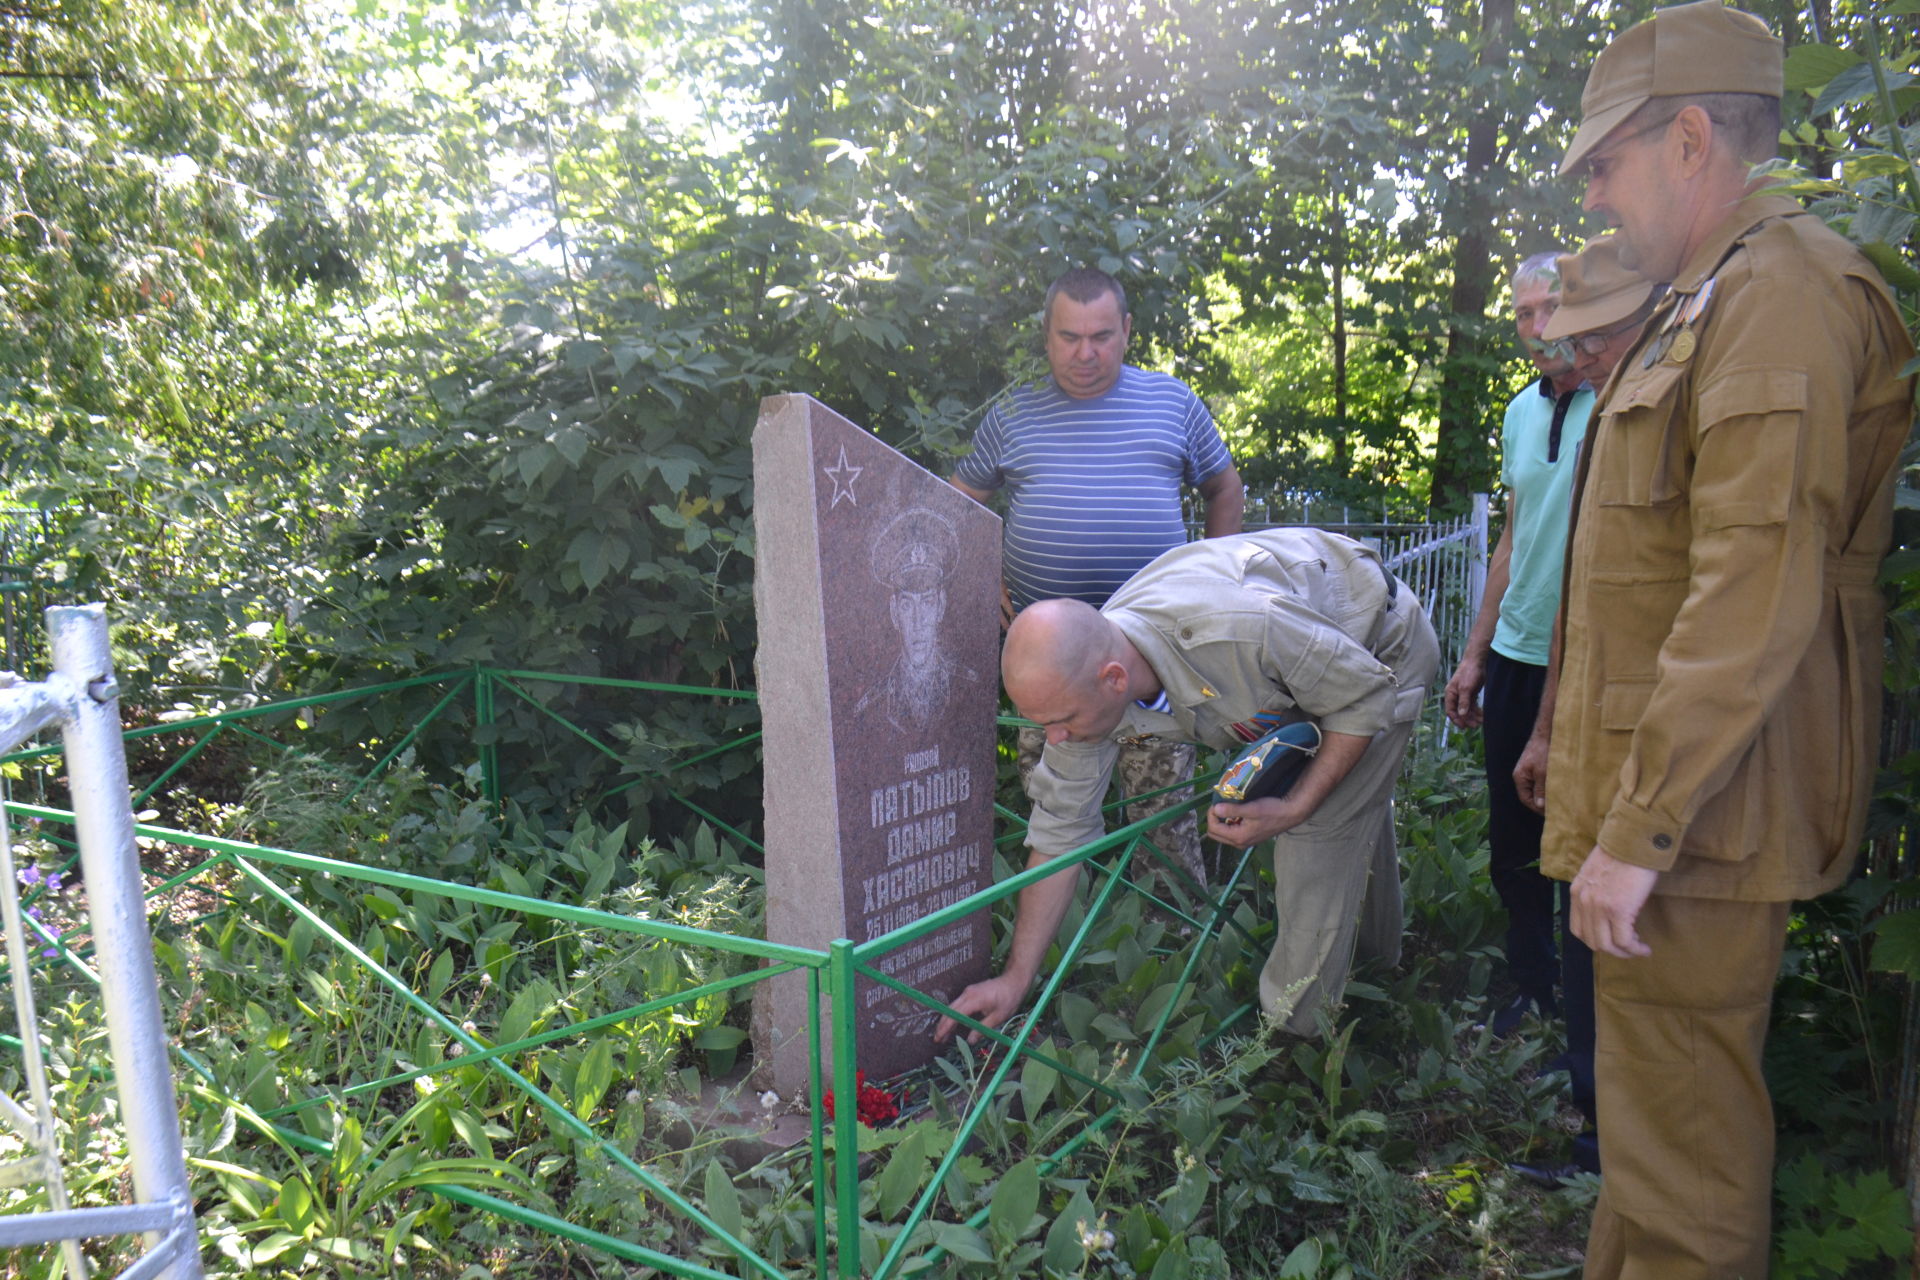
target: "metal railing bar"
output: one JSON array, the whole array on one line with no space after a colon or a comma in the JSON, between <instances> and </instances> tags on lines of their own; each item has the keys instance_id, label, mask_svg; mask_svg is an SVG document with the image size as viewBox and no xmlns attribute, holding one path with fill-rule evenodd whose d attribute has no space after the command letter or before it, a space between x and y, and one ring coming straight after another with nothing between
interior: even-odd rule
<instances>
[{"instance_id":1,"label":"metal railing bar","mask_svg":"<svg viewBox=\"0 0 1920 1280\"><path fill-rule=\"evenodd\" d=\"M163 785L195 758L226 726L216 725L210 728L195 741L191 747L134 796L133 803L136 808L143 804Z\"/></svg>"},{"instance_id":2,"label":"metal railing bar","mask_svg":"<svg viewBox=\"0 0 1920 1280\"><path fill-rule=\"evenodd\" d=\"M769 1280L785 1280L771 1264L626 1154L618 1145L608 1142L545 1091L495 1057L483 1064L515 1085L563 1128L634 1177L638 1182L732 1250L742 1262L766 1275ZM235 865L406 1001L475 1054L483 1050L478 1041L331 925L243 857L236 857ZM448 1070L457 1069L457 1063L449 1063Z\"/></svg>"},{"instance_id":3,"label":"metal railing bar","mask_svg":"<svg viewBox=\"0 0 1920 1280\"><path fill-rule=\"evenodd\" d=\"M809 1150L814 1220L816 1275L823 1278L829 1274L829 1196L824 1139L823 1075L821 1021L820 1013L823 1007L823 971L819 969L807 970L810 1016L808 1020L809 1074Z\"/></svg>"},{"instance_id":4,"label":"metal railing bar","mask_svg":"<svg viewBox=\"0 0 1920 1280\"><path fill-rule=\"evenodd\" d=\"M620 754L613 748L604 743L560 713L547 707L531 694L509 680L496 678L495 684L516 695L537 711L576 736L593 748L617 763L622 761Z\"/></svg>"},{"instance_id":5,"label":"metal railing bar","mask_svg":"<svg viewBox=\"0 0 1920 1280\"><path fill-rule=\"evenodd\" d=\"M330 1101L376 1092L426 1076L442 1074L451 1068L469 1066L479 1062L504 1057L591 1032L670 1007L798 970L794 964L778 964L716 981L548 1031L461 1055L457 1060L450 1059L326 1093L259 1113L269 1120Z\"/></svg>"},{"instance_id":6,"label":"metal railing bar","mask_svg":"<svg viewBox=\"0 0 1920 1280\"><path fill-rule=\"evenodd\" d=\"M106 1236L166 1231L174 1222L174 1209L167 1203L142 1203L128 1205L41 1211L28 1214L0 1215L0 1248L20 1248L33 1245Z\"/></svg>"},{"instance_id":7,"label":"metal railing bar","mask_svg":"<svg viewBox=\"0 0 1920 1280\"><path fill-rule=\"evenodd\" d=\"M210 725L226 725L236 721L276 714L312 706L326 705L460 677L464 672L451 672L413 677L378 685L263 703L257 706L192 717L124 730L122 736L126 740L197 730ZM0 762L24 761L59 753L64 749L58 745L0 755Z\"/></svg>"},{"instance_id":8,"label":"metal railing bar","mask_svg":"<svg viewBox=\"0 0 1920 1280\"><path fill-rule=\"evenodd\" d=\"M694 1280L734 1280L728 1274L592 1230L550 1215L463 1187L426 1183L421 1187L445 1198L516 1221L523 1225L600 1250L614 1257ZM780 1276L780 1272L770 1270L769 1275Z\"/></svg>"},{"instance_id":9,"label":"metal railing bar","mask_svg":"<svg viewBox=\"0 0 1920 1280\"><path fill-rule=\"evenodd\" d=\"M858 1277L860 1260L858 1142L859 1128L855 1022L856 990L854 945L847 939L837 939L831 945L831 961L824 974L833 1012L832 1038L834 1091L836 1099L834 1122L834 1177L837 1272L845 1280Z\"/></svg>"},{"instance_id":10,"label":"metal railing bar","mask_svg":"<svg viewBox=\"0 0 1920 1280\"><path fill-rule=\"evenodd\" d=\"M758 842L753 840L733 826L699 806L681 796L676 795L671 798L707 822L717 827L752 850L765 856L765 848Z\"/></svg>"},{"instance_id":11,"label":"metal railing bar","mask_svg":"<svg viewBox=\"0 0 1920 1280\"><path fill-rule=\"evenodd\" d=\"M364 787L383 772L389 764L405 751L429 725L435 722L444 710L458 697L472 687L475 678L469 673L444 694L434 706L410 729L368 771L343 797L342 803L352 800Z\"/></svg>"},{"instance_id":12,"label":"metal railing bar","mask_svg":"<svg viewBox=\"0 0 1920 1280\"><path fill-rule=\"evenodd\" d=\"M950 1171L957 1162L984 1117L986 1109L1016 1062L1025 1055L1032 1034L1048 1011L1067 973L1071 971L1120 881L1112 877L1098 892L1055 968L1041 988L1030 1013L997 1069L977 1095L984 1100L962 1121L945 1156L936 1167L928 1185L903 1224L892 1248L886 1252L875 1274L883 1278L897 1265L918 1223L924 1219ZM1061 858L1076 857L1105 843L1096 842L1073 854L1064 854ZM1046 874L1047 867L1032 869ZM1022 878L1017 875L1002 885Z\"/></svg>"},{"instance_id":13,"label":"metal railing bar","mask_svg":"<svg viewBox=\"0 0 1920 1280\"><path fill-rule=\"evenodd\" d=\"M623 916L591 908L578 907L314 855L144 824L135 824L137 835L179 845L233 855L234 860L250 857L278 865L408 890L621 932L634 933L810 967L825 966L826 954L788 945L716 933L644 918ZM71 822L71 812L11 801L7 810L46 820Z\"/></svg>"},{"instance_id":14,"label":"metal railing bar","mask_svg":"<svg viewBox=\"0 0 1920 1280\"><path fill-rule=\"evenodd\" d=\"M1011 1046L1014 1039L999 1032L981 1026L965 1016L957 1013L934 996L909 986L880 970L861 964L856 964L856 972L946 1016L954 1017L956 1023L985 1031L1002 1045ZM1025 1052L1028 1057L1034 1058L1051 1067L1065 1076L1104 1092L1117 1100L1120 1095L1115 1091L1040 1050L1029 1047Z\"/></svg>"},{"instance_id":15,"label":"metal railing bar","mask_svg":"<svg viewBox=\"0 0 1920 1280\"><path fill-rule=\"evenodd\" d=\"M907 943L912 942L979 910L1016 895L1023 889L1052 875L1075 867L1099 855L1129 845L1154 827L1170 820L1165 811L1120 828L1076 850L1060 854L1041 866L1027 868L962 900L855 947L856 959L865 962Z\"/></svg>"},{"instance_id":16,"label":"metal railing bar","mask_svg":"<svg viewBox=\"0 0 1920 1280\"><path fill-rule=\"evenodd\" d=\"M1213 946L1218 938L1217 923L1225 912L1225 903L1237 888L1251 855L1250 849L1243 849L1240 861L1219 899L1211 902L1213 911L1188 948L1186 961L1175 987L1145 1044L1136 1058L1135 1079L1139 1078L1187 994L1195 989L1193 975L1200 961Z\"/></svg>"},{"instance_id":17,"label":"metal railing bar","mask_svg":"<svg viewBox=\"0 0 1920 1280\"><path fill-rule=\"evenodd\" d=\"M565 684L578 684L622 688L641 691L742 699L757 700L757 690L746 689L742 690L701 687L617 678L545 672L531 670L487 668L494 677L505 679L518 679Z\"/></svg>"}]
</instances>

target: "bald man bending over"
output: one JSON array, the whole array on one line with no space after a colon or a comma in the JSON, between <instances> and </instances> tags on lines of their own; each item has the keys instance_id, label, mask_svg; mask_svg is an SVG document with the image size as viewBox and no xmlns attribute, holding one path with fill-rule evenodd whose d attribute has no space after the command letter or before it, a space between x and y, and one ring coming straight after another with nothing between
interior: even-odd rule
<instances>
[{"instance_id":1,"label":"bald man bending over","mask_svg":"<svg viewBox=\"0 0 1920 1280\"><path fill-rule=\"evenodd\" d=\"M1281 722L1312 718L1324 734L1320 752L1287 795L1243 804L1215 804L1209 814L1209 836L1238 848L1274 837L1279 935L1259 980L1262 1004L1289 1032L1312 1035L1321 1005L1339 998L1355 953L1397 962L1403 922L1391 799L1414 723L1439 661L1437 642L1419 601L1361 542L1315 529L1277 529L1187 544L1159 556L1119 589L1101 610L1073 600L1037 601L1013 620L1003 653L1002 679L1018 711L1044 728L1048 745L1030 779L1029 868L1104 836L1102 809L1120 743L1143 733L1235 751ZM1030 886L1021 893L1007 966L1000 975L965 988L952 1007L995 1028L1022 1007L1075 892L1078 867ZM934 1038L946 1039L956 1024L942 1018Z\"/></svg>"}]
</instances>

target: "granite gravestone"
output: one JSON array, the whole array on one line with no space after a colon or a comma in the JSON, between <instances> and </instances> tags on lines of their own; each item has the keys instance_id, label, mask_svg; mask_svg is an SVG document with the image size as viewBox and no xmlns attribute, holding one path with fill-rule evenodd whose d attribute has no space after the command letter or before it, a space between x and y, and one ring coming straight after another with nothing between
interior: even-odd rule
<instances>
[{"instance_id":1,"label":"granite gravestone","mask_svg":"<svg viewBox=\"0 0 1920 1280\"><path fill-rule=\"evenodd\" d=\"M871 941L990 885L998 677L1001 528L998 517L809 396L766 398L753 436L759 689L764 735L768 938L821 950L836 938ZM877 967L909 986L946 1001L990 971L990 913L984 909L888 954ZM864 977L856 993L858 1066L877 1081L931 1058L933 1010ZM807 990L802 974L788 974L757 987L754 1016L756 1081L791 1098L807 1085Z\"/></svg>"}]
</instances>

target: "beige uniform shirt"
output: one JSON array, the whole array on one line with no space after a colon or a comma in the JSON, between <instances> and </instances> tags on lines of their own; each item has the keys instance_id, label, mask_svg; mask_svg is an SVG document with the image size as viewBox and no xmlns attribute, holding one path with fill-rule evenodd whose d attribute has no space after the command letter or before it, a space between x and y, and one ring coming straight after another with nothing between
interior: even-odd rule
<instances>
[{"instance_id":1,"label":"beige uniform shirt","mask_svg":"<svg viewBox=\"0 0 1920 1280\"><path fill-rule=\"evenodd\" d=\"M1895 376L1913 349L1879 274L1850 245L1790 200L1762 194L1744 199L1684 268L1636 348L1622 361L1599 400L1571 538L1561 681L1552 734L1543 871L1570 880L1596 844L1621 861L1662 871L1657 892L1767 902L1812 896L1843 881L1861 836L1877 748L1884 609L1875 574L1890 542L1891 486L1912 415L1912 380ZM1691 325L1668 325L1699 301L1713 284Z\"/></svg>"},{"instance_id":2,"label":"beige uniform shirt","mask_svg":"<svg viewBox=\"0 0 1920 1280\"><path fill-rule=\"evenodd\" d=\"M1236 729L1264 711L1305 713L1327 731L1366 736L1418 715L1425 682L1406 687L1396 669L1405 628L1390 625L1390 593L1403 609L1419 612L1419 602L1388 576L1373 549L1339 535L1312 529L1278 529L1196 542L1171 550L1149 564L1113 595L1101 613L1119 626L1157 674L1168 696L1167 713L1130 705L1121 723L1105 742L1049 744L1027 783L1034 804L1027 843L1052 856L1084 846L1106 834L1101 810L1121 739L1148 734L1230 750L1244 746L1248 738Z\"/></svg>"}]
</instances>

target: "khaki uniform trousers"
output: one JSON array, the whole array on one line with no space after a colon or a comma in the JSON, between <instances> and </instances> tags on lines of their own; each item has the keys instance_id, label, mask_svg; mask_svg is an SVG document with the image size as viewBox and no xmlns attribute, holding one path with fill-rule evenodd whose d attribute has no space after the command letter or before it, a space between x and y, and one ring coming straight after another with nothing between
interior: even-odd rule
<instances>
[{"instance_id":1,"label":"khaki uniform trousers","mask_svg":"<svg viewBox=\"0 0 1920 1280\"><path fill-rule=\"evenodd\" d=\"M1319 1009L1341 997L1355 958L1393 965L1400 960L1404 915L1392 797L1418 717L1420 700L1436 674L1440 655L1436 636L1414 593L1401 584L1374 640L1373 653L1394 671L1405 703L1395 708L1400 719L1375 735L1359 761L1306 822L1274 838L1277 937L1258 981L1262 1009L1288 1032L1305 1037L1317 1034Z\"/></svg>"},{"instance_id":2,"label":"khaki uniform trousers","mask_svg":"<svg viewBox=\"0 0 1920 1280\"><path fill-rule=\"evenodd\" d=\"M1415 722L1394 724L1376 735L1358 763L1309 820L1275 838L1273 851L1278 935L1258 979L1262 1009L1293 1035L1317 1035L1317 1014L1323 1005L1340 998L1354 959L1398 963L1403 927L1403 906L1392 798Z\"/></svg>"},{"instance_id":3,"label":"khaki uniform trousers","mask_svg":"<svg viewBox=\"0 0 1920 1280\"><path fill-rule=\"evenodd\" d=\"M1761 1062L1772 994L1787 929L1788 904L1655 896L1643 908L1635 925L1652 956L1624 961L1596 952L1598 1127L1607 1167L1590 1228L1584 1273L1588 1280L1765 1280L1768 1273L1775 1129Z\"/></svg>"}]
</instances>

